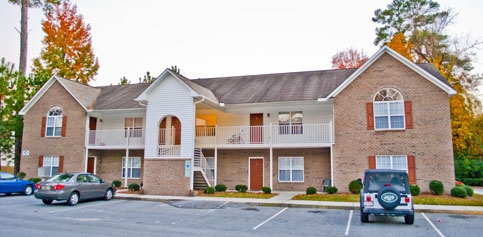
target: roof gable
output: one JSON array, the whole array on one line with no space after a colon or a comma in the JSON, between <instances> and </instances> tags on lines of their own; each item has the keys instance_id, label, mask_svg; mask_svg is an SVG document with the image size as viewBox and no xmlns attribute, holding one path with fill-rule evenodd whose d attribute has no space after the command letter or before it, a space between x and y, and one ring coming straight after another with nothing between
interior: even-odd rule
<instances>
[{"instance_id":1,"label":"roof gable","mask_svg":"<svg viewBox=\"0 0 483 237\"><path fill-rule=\"evenodd\" d=\"M384 46L373 55L365 64L356 71L333 91L326 98L332 98L336 96L350 84L360 75L375 62L384 54L386 53L388 54L420 75L447 93L451 96L456 94L456 92L441 75L434 66L427 64L423 64L419 65L415 64L399 54L387 46Z\"/></svg>"},{"instance_id":2,"label":"roof gable","mask_svg":"<svg viewBox=\"0 0 483 237\"><path fill-rule=\"evenodd\" d=\"M92 110L95 103L96 103L96 99L102 89L92 87L79 83L56 76L52 76L42 87L34 96L22 109L19 113L21 115L25 115L29 109L33 107L38 101L50 88L55 82L59 82L66 90L81 106L85 111Z\"/></svg>"}]
</instances>

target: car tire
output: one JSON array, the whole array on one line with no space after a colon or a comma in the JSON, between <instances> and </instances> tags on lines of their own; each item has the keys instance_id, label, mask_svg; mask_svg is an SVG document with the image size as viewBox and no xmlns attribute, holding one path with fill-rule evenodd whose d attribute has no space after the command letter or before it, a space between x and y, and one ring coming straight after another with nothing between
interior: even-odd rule
<instances>
[{"instance_id":1,"label":"car tire","mask_svg":"<svg viewBox=\"0 0 483 237\"><path fill-rule=\"evenodd\" d=\"M414 222L414 212L413 214L409 214L404 217L405 219L405 223L408 224L413 224Z\"/></svg>"},{"instance_id":2,"label":"car tire","mask_svg":"<svg viewBox=\"0 0 483 237\"><path fill-rule=\"evenodd\" d=\"M76 192L72 192L69 196L68 200L67 201L68 205L73 206L75 206L79 201L79 194Z\"/></svg>"},{"instance_id":3,"label":"car tire","mask_svg":"<svg viewBox=\"0 0 483 237\"><path fill-rule=\"evenodd\" d=\"M391 187L387 187L379 191L377 199L378 199L379 203L384 209L388 210L392 210L396 208L400 203L401 197L400 198L400 193L395 189ZM387 196L392 196L396 199L388 201L383 198Z\"/></svg>"},{"instance_id":4,"label":"car tire","mask_svg":"<svg viewBox=\"0 0 483 237\"><path fill-rule=\"evenodd\" d=\"M45 205L49 205L52 204L53 200L47 199L42 199L42 201Z\"/></svg>"},{"instance_id":5,"label":"car tire","mask_svg":"<svg viewBox=\"0 0 483 237\"><path fill-rule=\"evenodd\" d=\"M28 196L32 194L33 192L33 187L31 185L27 185L24 189L24 195Z\"/></svg>"},{"instance_id":6,"label":"car tire","mask_svg":"<svg viewBox=\"0 0 483 237\"><path fill-rule=\"evenodd\" d=\"M110 188L108 188L105 193L104 196L104 200L108 201L112 199L113 197L113 190Z\"/></svg>"},{"instance_id":7,"label":"car tire","mask_svg":"<svg viewBox=\"0 0 483 237\"><path fill-rule=\"evenodd\" d=\"M361 210L361 221L362 223L366 223L369 222L369 213L364 213L362 209Z\"/></svg>"}]
</instances>

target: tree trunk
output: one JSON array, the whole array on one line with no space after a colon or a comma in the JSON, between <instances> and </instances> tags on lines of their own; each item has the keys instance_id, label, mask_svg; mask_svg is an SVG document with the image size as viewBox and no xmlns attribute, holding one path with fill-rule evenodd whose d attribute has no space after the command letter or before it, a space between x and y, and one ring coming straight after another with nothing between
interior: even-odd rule
<instances>
[{"instance_id":1,"label":"tree trunk","mask_svg":"<svg viewBox=\"0 0 483 237\"><path fill-rule=\"evenodd\" d=\"M19 71L24 75L26 74L27 64L28 39L28 14L29 0L21 0L21 22L20 43L20 50L19 67Z\"/></svg>"}]
</instances>

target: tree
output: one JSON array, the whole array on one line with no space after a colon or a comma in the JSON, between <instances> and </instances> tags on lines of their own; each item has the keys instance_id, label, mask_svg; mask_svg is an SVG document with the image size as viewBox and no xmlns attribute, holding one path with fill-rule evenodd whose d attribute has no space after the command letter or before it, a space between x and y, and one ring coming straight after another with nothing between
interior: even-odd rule
<instances>
[{"instance_id":1,"label":"tree","mask_svg":"<svg viewBox=\"0 0 483 237\"><path fill-rule=\"evenodd\" d=\"M78 14L76 5L71 6L70 2L67 0L56 6L55 10L46 14L46 20L42 21L42 28L46 35L43 40L44 48L42 49L40 58L34 59L33 72L45 72L52 75L56 75L85 84L92 80L97 73L99 66L98 60L95 56L92 49L92 39L90 33L90 25L84 24L82 15Z\"/></svg>"},{"instance_id":2,"label":"tree","mask_svg":"<svg viewBox=\"0 0 483 237\"><path fill-rule=\"evenodd\" d=\"M48 11L52 9L54 5L60 2L57 0L47 0L43 1L39 0L9 0L10 3L15 4L20 6L21 12L21 19L20 42L20 48L19 67L19 71L25 76L27 64L28 42L28 8L32 8L43 7L44 11Z\"/></svg>"},{"instance_id":3,"label":"tree","mask_svg":"<svg viewBox=\"0 0 483 237\"><path fill-rule=\"evenodd\" d=\"M4 153L9 154L14 153L15 173L19 172L20 157L20 153L23 131L23 117L19 115L19 112L45 82L48 78L48 75L40 74L33 75L29 77L25 77L21 72L14 70L14 65L7 62L6 63L3 57L0 62L0 96L1 100L0 105L0 148ZM15 151L11 151L14 146Z\"/></svg>"},{"instance_id":4,"label":"tree","mask_svg":"<svg viewBox=\"0 0 483 237\"><path fill-rule=\"evenodd\" d=\"M450 98L451 119L453 140L453 146L456 157L467 156L473 156L472 152L477 151L471 147L479 146L475 143L483 137L476 137L478 133L473 130L477 126L472 126L474 119L473 106L475 97L470 95L467 91L475 86L468 73L472 68L471 63L480 42L467 39L460 39L444 34L446 27L454 22L456 15L451 9L441 11L437 2L422 0L394 0L392 4L388 4L388 9L383 11L379 9L375 11L375 16L372 20L385 26L376 29L376 37L375 44L387 44L415 63L432 63L454 88L458 94Z\"/></svg>"},{"instance_id":5,"label":"tree","mask_svg":"<svg viewBox=\"0 0 483 237\"><path fill-rule=\"evenodd\" d=\"M341 69L352 68L358 68L368 61L368 57L361 49L361 53L355 49L351 48L349 49L344 50L346 51L341 51L332 57L332 67L335 68Z\"/></svg>"},{"instance_id":6,"label":"tree","mask_svg":"<svg viewBox=\"0 0 483 237\"><path fill-rule=\"evenodd\" d=\"M146 75L144 75L143 79L139 78L139 83L150 83L156 78L151 77L151 76L149 71L147 71Z\"/></svg>"},{"instance_id":7,"label":"tree","mask_svg":"<svg viewBox=\"0 0 483 237\"><path fill-rule=\"evenodd\" d=\"M178 74L180 74L180 70L182 69L178 68L175 64L173 67L172 65L170 69L172 69L170 70Z\"/></svg>"},{"instance_id":8,"label":"tree","mask_svg":"<svg viewBox=\"0 0 483 237\"><path fill-rule=\"evenodd\" d=\"M120 77L120 83L119 81L118 85L125 85L130 84L130 82L124 75L121 79Z\"/></svg>"}]
</instances>

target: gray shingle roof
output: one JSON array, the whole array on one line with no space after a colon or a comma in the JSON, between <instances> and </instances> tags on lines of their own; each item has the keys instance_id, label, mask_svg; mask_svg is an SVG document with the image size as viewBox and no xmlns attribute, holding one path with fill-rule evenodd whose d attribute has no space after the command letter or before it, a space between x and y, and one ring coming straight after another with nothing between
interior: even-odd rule
<instances>
[{"instance_id":1,"label":"gray shingle roof","mask_svg":"<svg viewBox=\"0 0 483 237\"><path fill-rule=\"evenodd\" d=\"M102 91L99 97L98 97L96 105L94 107L95 110L106 110L127 109L146 108L133 99L140 95L143 91L149 87L150 83L140 83L138 84L119 85L111 86L107 86L99 87Z\"/></svg>"},{"instance_id":2,"label":"gray shingle roof","mask_svg":"<svg viewBox=\"0 0 483 237\"><path fill-rule=\"evenodd\" d=\"M101 91L101 89L93 87L88 86L74 81L65 79L58 77L57 78L76 98L86 109L92 109L94 104L96 103L96 99Z\"/></svg>"},{"instance_id":3,"label":"gray shingle roof","mask_svg":"<svg viewBox=\"0 0 483 237\"><path fill-rule=\"evenodd\" d=\"M303 101L317 100L319 98L324 98L353 73L357 69L346 69L342 70L334 70L312 71L271 74L230 77L192 80L194 82L211 90L221 103L230 104L261 103L274 102Z\"/></svg>"}]
</instances>

